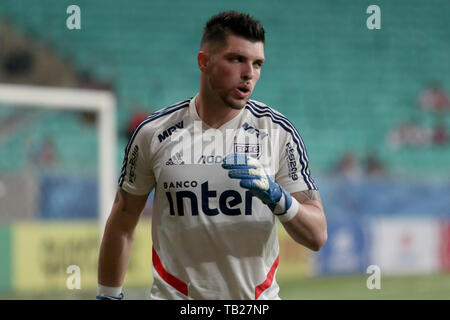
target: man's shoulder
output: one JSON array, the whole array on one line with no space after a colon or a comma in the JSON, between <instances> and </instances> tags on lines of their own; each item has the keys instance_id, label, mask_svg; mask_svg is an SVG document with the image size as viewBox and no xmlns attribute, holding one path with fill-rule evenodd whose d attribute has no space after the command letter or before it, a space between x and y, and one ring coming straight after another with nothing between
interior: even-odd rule
<instances>
[{"instance_id":1,"label":"man's shoulder","mask_svg":"<svg viewBox=\"0 0 450 320\"><path fill-rule=\"evenodd\" d=\"M262 102L256 100L250 99L247 104L246 108L253 117L268 123L271 123L284 128L287 126L289 127L293 127L293 125L285 115L274 108Z\"/></svg>"},{"instance_id":2,"label":"man's shoulder","mask_svg":"<svg viewBox=\"0 0 450 320\"><path fill-rule=\"evenodd\" d=\"M181 101L167 107L162 108L152 113L147 117L137 126L135 130L144 132L149 133L162 129L165 125L169 126L185 116L185 114L189 107L189 104L192 98L191 98Z\"/></svg>"},{"instance_id":3,"label":"man's shoulder","mask_svg":"<svg viewBox=\"0 0 450 320\"><path fill-rule=\"evenodd\" d=\"M169 106L159 109L151 114L150 115L149 117L158 116L160 116L172 113L187 107L189 107L189 104L192 99L192 97L187 99L179 101Z\"/></svg>"}]
</instances>

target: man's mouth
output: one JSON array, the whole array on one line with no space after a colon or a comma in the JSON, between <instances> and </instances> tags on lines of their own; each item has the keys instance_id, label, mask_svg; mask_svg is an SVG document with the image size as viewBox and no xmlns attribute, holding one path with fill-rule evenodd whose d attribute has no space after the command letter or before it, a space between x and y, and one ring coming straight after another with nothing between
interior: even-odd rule
<instances>
[{"instance_id":1,"label":"man's mouth","mask_svg":"<svg viewBox=\"0 0 450 320\"><path fill-rule=\"evenodd\" d=\"M247 87L243 86L241 87L237 87L236 89L240 95L244 96L244 97L248 95L250 93L250 89Z\"/></svg>"}]
</instances>

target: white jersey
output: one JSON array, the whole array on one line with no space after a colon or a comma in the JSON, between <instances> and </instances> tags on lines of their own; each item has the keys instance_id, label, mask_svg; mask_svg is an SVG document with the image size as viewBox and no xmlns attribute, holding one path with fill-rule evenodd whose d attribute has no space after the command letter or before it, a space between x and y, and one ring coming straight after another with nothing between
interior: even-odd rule
<instances>
[{"instance_id":1,"label":"white jersey","mask_svg":"<svg viewBox=\"0 0 450 320\"><path fill-rule=\"evenodd\" d=\"M151 299L278 299L279 288L275 277L279 261L279 249L276 218L265 204L239 185L239 180L228 178L228 171L221 167L223 156L232 153L244 153L261 161L271 178L291 193L306 190L317 189L310 174L305 146L297 130L282 114L259 102L250 100L238 115L218 129L213 129L202 123L195 106L195 99L191 98L152 114L136 128L125 150L125 157L119 183L124 190L135 195L148 194L155 188L152 222L153 257L153 269L154 281L150 295Z\"/></svg>"}]
</instances>

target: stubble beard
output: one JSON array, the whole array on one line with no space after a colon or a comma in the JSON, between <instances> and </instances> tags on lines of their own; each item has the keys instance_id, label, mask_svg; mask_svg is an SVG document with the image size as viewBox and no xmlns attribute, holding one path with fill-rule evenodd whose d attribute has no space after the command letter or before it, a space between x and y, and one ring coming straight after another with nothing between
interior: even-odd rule
<instances>
[{"instance_id":1,"label":"stubble beard","mask_svg":"<svg viewBox=\"0 0 450 320\"><path fill-rule=\"evenodd\" d=\"M226 106L234 110L241 110L244 108L251 96L251 93L248 98L242 99L234 98L233 96L233 92L232 90L223 92L224 91L220 92L213 82L209 78L209 87L212 92L216 91L216 93L219 98L223 103Z\"/></svg>"},{"instance_id":2,"label":"stubble beard","mask_svg":"<svg viewBox=\"0 0 450 320\"><path fill-rule=\"evenodd\" d=\"M245 99L238 99L231 97L232 93L230 94L226 94L223 96L221 98L225 105L234 110L240 110L244 108L250 98L251 97L249 97Z\"/></svg>"}]
</instances>

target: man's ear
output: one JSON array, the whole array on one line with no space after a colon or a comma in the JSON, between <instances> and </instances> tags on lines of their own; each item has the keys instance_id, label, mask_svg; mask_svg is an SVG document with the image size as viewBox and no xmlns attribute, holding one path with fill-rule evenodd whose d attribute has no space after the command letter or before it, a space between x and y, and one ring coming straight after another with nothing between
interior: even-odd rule
<instances>
[{"instance_id":1,"label":"man's ear","mask_svg":"<svg viewBox=\"0 0 450 320\"><path fill-rule=\"evenodd\" d=\"M199 51L197 58L198 62L199 69L203 72L206 71L206 70L208 66L210 57L209 53L208 53L204 51Z\"/></svg>"}]
</instances>

